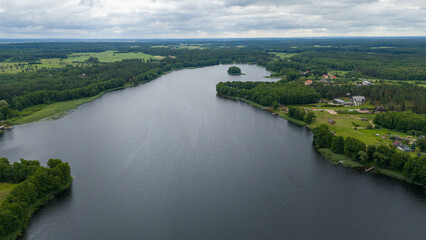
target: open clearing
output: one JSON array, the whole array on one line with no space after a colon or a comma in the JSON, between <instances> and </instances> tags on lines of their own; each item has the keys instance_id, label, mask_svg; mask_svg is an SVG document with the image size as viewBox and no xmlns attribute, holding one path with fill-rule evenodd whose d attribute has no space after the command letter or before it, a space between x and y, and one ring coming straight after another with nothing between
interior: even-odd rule
<instances>
[{"instance_id":1,"label":"open clearing","mask_svg":"<svg viewBox=\"0 0 426 240\"><path fill-rule=\"evenodd\" d=\"M14 190L12 189L18 185L19 184L7 183L0 183L0 203L5 199L10 192L10 191Z\"/></svg>"}]
</instances>

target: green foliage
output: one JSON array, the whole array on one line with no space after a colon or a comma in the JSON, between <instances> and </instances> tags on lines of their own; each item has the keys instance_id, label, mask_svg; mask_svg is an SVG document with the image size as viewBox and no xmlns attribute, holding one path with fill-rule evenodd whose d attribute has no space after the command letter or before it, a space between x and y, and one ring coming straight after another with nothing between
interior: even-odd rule
<instances>
[{"instance_id":1,"label":"green foliage","mask_svg":"<svg viewBox=\"0 0 426 240\"><path fill-rule=\"evenodd\" d=\"M366 151L366 146L364 143L357 139L349 137L347 137L344 144L344 154L354 159L358 159L358 155L357 155L359 151Z\"/></svg>"},{"instance_id":2,"label":"green foliage","mask_svg":"<svg viewBox=\"0 0 426 240\"><path fill-rule=\"evenodd\" d=\"M357 154L358 156L359 162L364 164L368 162L369 160L368 152L367 154L366 152L361 150L361 152L360 150Z\"/></svg>"},{"instance_id":3,"label":"green foliage","mask_svg":"<svg viewBox=\"0 0 426 240\"><path fill-rule=\"evenodd\" d=\"M23 180L9 194L5 200L0 205L0 237L7 236L22 231L28 223L30 216L34 210L34 205L54 192L58 191L69 185L71 181L70 168L68 164L57 159L49 160L51 166L50 168L40 167L38 161L29 161L21 159L21 164L14 165L17 163L12 164L12 172L9 177L13 179ZM2 158L0 168L1 172L5 172L4 168L10 165L7 159ZM21 166L17 172L14 167ZM25 174L21 173L25 170L24 166L27 167ZM31 175L27 173L31 171ZM22 179L24 175L26 179Z\"/></svg>"},{"instance_id":4,"label":"green foliage","mask_svg":"<svg viewBox=\"0 0 426 240\"><path fill-rule=\"evenodd\" d=\"M229 73L227 74L234 75L239 75L241 74L241 70L240 68L235 66L230 66L232 67L229 67L227 72Z\"/></svg>"},{"instance_id":5,"label":"green foliage","mask_svg":"<svg viewBox=\"0 0 426 240\"><path fill-rule=\"evenodd\" d=\"M311 124L315 119L316 118L315 114L311 111L307 113L304 119L304 120L307 124Z\"/></svg>"},{"instance_id":6,"label":"green foliage","mask_svg":"<svg viewBox=\"0 0 426 240\"><path fill-rule=\"evenodd\" d=\"M292 118L294 118L298 120L304 121L305 120L305 116L306 114L304 110L296 107L289 107L288 112L288 116Z\"/></svg>"},{"instance_id":7,"label":"green foliage","mask_svg":"<svg viewBox=\"0 0 426 240\"><path fill-rule=\"evenodd\" d=\"M330 148L332 144L334 136L330 131L327 125L323 124L313 129L314 134L313 139L315 146L322 148Z\"/></svg>"},{"instance_id":8,"label":"green foliage","mask_svg":"<svg viewBox=\"0 0 426 240\"><path fill-rule=\"evenodd\" d=\"M235 97L245 98L262 105L267 106L271 106L276 103L285 104L301 104L318 102L320 96L315 90L306 87L302 84L294 83L287 83L279 81L280 82L221 82L216 85L216 90L218 94Z\"/></svg>"},{"instance_id":9,"label":"green foliage","mask_svg":"<svg viewBox=\"0 0 426 240\"><path fill-rule=\"evenodd\" d=\"M322 98L333 99L343 96L347 93L351 93L353 96L358 95L365 96L371 104L381 106L386 106L389 108L397 109L401 110L403 105L407 103L411 104L409 108L416 113L426 113L426 88L413 85L401 85L379 84L367 86L357 86L353 84L336 85L324 84L312 84L313 88L319 93L320 93ZM409 109L406 105L405 108Z\"/></svg>"},{"instance_id":10,"label":"green foliage","mask_svg":"<svg viewBox=\"0 0 426 240\"><path fill-rule=\"evenodd\" d=\"M426 150L426 138L422 138L422 139L417 140L417 142L416 142L419 149L423 152L425 152Z\"/></svg>"},{"instance_id":11,"label":"green foliage","mask_svg":"<svg viewBox=\"0 0 426 240\"><path fill-rule=\"evenodd\" d=\"M400 112L386 112L388 113L377 114L374 119L374 123L381 125L383 127L390 129L394 129L398 131L404 132L413 131L423 131L426 135L426 114L419 114Z\"/></svg>"},{"instance_id":12,"label":"green foliage","mask_svg":"<svg viewBox=\"0 0 426 240\"><path fill-rule=\"evenodd\" d=\"M345 141L343 137L344 136L338 136L334 138L332 144L331 149L334 153L338 153L340 154L344 153L344 149Z\"/></svg>"}]
</instances>

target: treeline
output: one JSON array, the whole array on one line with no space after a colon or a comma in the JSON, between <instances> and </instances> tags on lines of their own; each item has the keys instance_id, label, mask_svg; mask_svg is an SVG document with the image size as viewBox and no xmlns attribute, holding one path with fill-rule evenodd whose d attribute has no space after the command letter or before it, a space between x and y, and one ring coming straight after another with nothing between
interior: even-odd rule
<instances>
[{"instance_id":1,"label":"treeline","mask_svg":"<svg viewBox=\"0 0 426 240\"><path fill-rule=\"evenodd\" d=\"M348 93L352 95L359 95L367 97L371 104L385 107L391 110L405 110L410 109L415 113L426 114L426 88L408 84L400 86L398 85L390 85L386 84L365 86L357 86L352 84L338 85L316 83L312 85L315 90L320 93L322 98L332 99L344 96Z\"/></svg>"},{"instance_id":2,"label":"treeline","mask_svg":"<svg viewBox=\"0 0 426 240\"><path fill-rule=\"evenodd\" d=\"M398 112L390 112L388 113L377 114L374 119L374 123L375 123L389 129L394 129L398 131L405 132L410 132L414 131L417 132L421 132L422 134L426 134L426 114L418 114Z\"/></svg>"},{"instance_id":3,"label":"treeline","mask_svg":"<svg viewBox=\"0 0 426 240\"><path fill-rule=\"evenodd\" d=\"M22 180L9 194L5 200L0 204L0 237L15 237L19 235L27 225L31 215L37 207L43 204L51 195L69 187L72 181L69 164L57 159L50 159L47 164L48 168L39 166L39 161L31 161L21 160L19 170L15 170L15 163L10 165L7 159L3 158L0 161L0 170L8 175L11 171L12 175L7 177L13 180ZM24 180L20 177L14 177L15 174L28 177ZM5 168L10 170L3 170Z\"/></svg>"},{"instance_id":4,"label":"treeline","mask_svg":"<svg viewBox=\"0 0 426 240\"><path fill-rule=\"evenodd\" d=\"M302 104L319 102L320 96L313 88L308 88L302 84L290 82L289 84L282 81L277 82L221 82L216 85L216 89L217 93L223 95L248 99L262 105L277 107L281 104Z\"/></svg>"},{"instance_id":5,"label":"treeline","mask_svg":"<svg viewBox=\"0 0 426 240\"><path fill-rule=\"evenodd\" d=\"M13 97L10 101L10 106L15 109L20 110L34 105L43 104L48 104L60 101L65 101L94 96L106 90L107 90L124 86L124 81L119 79L113 79L108 81L102 82L94 83L85 87L68 90L59 91L53 90L45 90L33 92L28 93L22 96L17 96Z\"/></svg>"},{"instance_id":6,"label":"treeline","mask_svg":"<svg viewBox=\"0 0 426 240\"><path fill-rule=\"evenodd\" d=\"M321 125L313 129L314 135L314 143L316 147L323 148L330 148L334 153L343 154L351 158L355 161L365 164L373 163L383 168L394 170L400 172L409 179L426 185L426 156L412 158L408 153L397 150L395 147L382 145L377 147L373 145L366 146L366 144L359 140L351 137L344 138L341 136L335 136L330 131L327 125Z\"/></svg>"},{"instance_id":7,"label":"treeline","mask_svg":"<svg viewBox=\"0 0 426 240\"><path fill-rule=\"evenodd\" d=\"M316 117L314 113L311 111L310 110L307 114L303 109L295 107L289 107L288 112L288 116L295 119L302 121L303 121L308 124L312 123Z\"/></svg>"},{"instance_id":8,"label":"treeline","mask_svg":"<svg viewBox=\"0 0 426 240\"><path fill-rule=\"evenodd\" d=\"M416 52L395 54L371 54L351 51L349 52L342 52L330 50L328 51L312 51L303 53L292 57L292 61L309 66L316 69L327 69L356 72L370 77L382 79L397 80L426 80L426 67L424 63L426 61L426 57L420 51Z\"/></svg>"}]
</instances>

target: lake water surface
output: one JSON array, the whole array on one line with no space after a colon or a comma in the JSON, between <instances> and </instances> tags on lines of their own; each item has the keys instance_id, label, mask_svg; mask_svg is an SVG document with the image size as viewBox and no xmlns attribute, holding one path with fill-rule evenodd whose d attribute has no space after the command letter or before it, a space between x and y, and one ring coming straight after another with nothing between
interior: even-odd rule
<instances>
[{"instance_id":1,"label":"lake water surface","mask_svg":"<svg viewBox=\"0 0 426 240\"><path fill-rule=\"evenodd\" d=\"M95 101L81 106L71 114L59 120L20 125L0 137L0 156L16 161L20 158L40 160L44 164L51 158L59 158L70 163L74 180L72 188L54 199L34 215L23 238L32 240L129 239L426 239L426 194L424 189L391 179L329 164L312 146L312 135L310 131L241 102L216 97L215 85L220 81L271 81L261 76L270 75L265 69L251 65L239 65L246 76L228 76L226 72L228 67L224 65L173 72L144 85L110 93Z\"/></svg>"}]
</instances>

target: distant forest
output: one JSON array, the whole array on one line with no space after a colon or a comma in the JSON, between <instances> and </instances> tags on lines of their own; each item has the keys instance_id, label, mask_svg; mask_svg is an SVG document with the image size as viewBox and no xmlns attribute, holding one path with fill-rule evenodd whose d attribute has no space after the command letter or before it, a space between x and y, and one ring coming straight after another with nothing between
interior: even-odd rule
<instances>
[{"instance_id":1,"label":"distant forest","mask_svg":"<svg viewBox=\"0 0 426 240\"><path fill-rule=\"evenodd\" d=\"M398 109L411 109L417 113L426 113L426 99L423 88L416 85L426 84L426 38L422 37L416 38L348 38L292 39L222 39L188 40L150 40L126 42L50 42L28 43L0 43L0 63L35 63L45 59L65 59L70 53L79 53L113 51L118 53L141 52L164 58L143 60L134 59L110 63L91 61L81 66L65 65L61 68L40 69L34 72L0 73L0 120L9 119L25 108L39 104L45 104L93 96L103 91L152 80L169 71L177 69L236 63L248 63L264 66L275 75L285 77L285 81L293 81L301 76L318 78L330 71L344 71L345 77L338 80L349 83L364 77L387 80L398 80L398 84L379 85L368 88L363 87L357 88L353 85L323 86L319 84L314 84L315 93L309 93L306 99L290 97L286 99L275 97L281 90L276 90L264 99L258 98L260 102L277 104L276 102L306 103L316 101L318 96L328 98L339 96L348 92L367 96L375 103ZM273 86L262 84L255 90L259 92L263 86L265 92ZM290 84L285 86L300 90L294 85Z\"/></svg>"}]
</instances>

